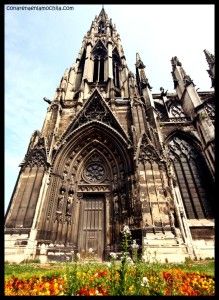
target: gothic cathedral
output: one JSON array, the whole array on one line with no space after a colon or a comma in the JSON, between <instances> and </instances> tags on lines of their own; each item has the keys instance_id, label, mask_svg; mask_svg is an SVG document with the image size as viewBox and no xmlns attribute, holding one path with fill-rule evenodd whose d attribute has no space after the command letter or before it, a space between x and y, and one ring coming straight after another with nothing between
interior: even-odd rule
<instances>
[{"instance_id":1,"label":"gothic cathedral","mask_svg":"<svg viewBox=\"0 0 219 300\"><path fill-rule=\"evenodd\" d=\"M214 251L214 130L214 91L197 92L194 83L186 73L176 55L171 59L173 80L175 92L170 94L161 87L160 93L153 94L145 70L145 66L138 53L136 57L136 73L129 72L119 34L103 8L92 24L83 41L76 63L66 70L57 89L53 101L43 98L49 103L42 130L33 132L24 160L20 166L20 172L7 210L5 226L5 260L19 262L25 259L38 258L44 262L60 259L60 253L66 257L72 253L87 253L92 249L99 260L106 260L110 252L121 252L121 231L125 224L129 226L133 237L140 246L143 257L150 251L151 256L161 261L184 261L186 257L197 258L214 257ZM209 68L208 72L214 88L214 56L204 49Z\"/></svg>"}]
</instances>

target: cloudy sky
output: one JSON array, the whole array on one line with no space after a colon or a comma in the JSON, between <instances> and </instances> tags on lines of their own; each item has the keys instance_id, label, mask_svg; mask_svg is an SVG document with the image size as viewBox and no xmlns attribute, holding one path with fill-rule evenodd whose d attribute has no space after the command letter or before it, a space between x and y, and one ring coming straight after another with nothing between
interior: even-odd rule
<instances>
[{"instance_id":1,"label":"cloudy sky","mask_svg":"<svg viewBox=\"0 0 219 300\"><path fill-rule=\"evenodd\" d=\"M57 87L65 69L71 66L75 61L81 46L83 37L89 29L92 21L101 9L102 5L70 5L61 10L29 10L14 10L19 5L5 5L5 209L6 211L19 171L19 165L23 159L32 133L36 129L41 130L46 112L47 104L42 97L53 98ZM108 15L115 24L120 35L129 69L134 72L136 52L139 52L145 65L150 84L153 88L152 93L159 92L160 86L173 92L173 84L171 74L171 57L178 56L186 72L190 75L199 90L211 90L211 82L206 70L208 66L203 52L204 48L214 54L214 5L129 5L105 5L104 7ZM39 7L48 6L52 5L37 5Z\"/></svg>"}]
</instances>

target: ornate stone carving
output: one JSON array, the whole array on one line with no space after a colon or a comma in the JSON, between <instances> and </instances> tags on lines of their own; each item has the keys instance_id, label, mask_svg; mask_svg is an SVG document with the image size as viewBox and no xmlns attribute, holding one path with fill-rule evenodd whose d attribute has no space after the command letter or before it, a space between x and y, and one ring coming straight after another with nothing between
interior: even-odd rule
<instances>
[{"instance_id":1,"label":"ornate stone carving","mask_svg":"<svg viewBox=\"0 0 219 300\"><path fill-rule=\"evenodd\" d=\"M141 153L139 159L141 161L156 161L158 160L158 156L154 149L152 147L148 146L146 147L142 147L141 149Z\"/></svg>"},{"instance_id":2,"label":"ornate stone carving","mask_svg":"<svg viewBox=\"0 0 219 300\"><path fill-rule=\"evenodd\" d=\"M107 173L105 169L104 163L103 161L98 154L94 154L89 160L86 165L83 172L82 176L85 181L89 183L99 183L104 181L106 177Z\"/></svg>"},{"instance_id":3,"label":"ornate stone carving","mask_svg":"<svg viewBox=\"0 0 219 300\"><path fill-rule=\"evenodd\" d=\"M42 166L46 166L47 164L46 152L45 141L44 137L41 137L39 131L35 131L33 135L32 136L30 144L26 155L25 156L24 162L22 162L21 166L27 166L31 167L35 166L39 167Z\"/></svg>"},{"instance_id":4,"label":"ornate stone carving","mask_svg":"<svg viewBox=\"0 0 219 300\"><path fill-rule=\"evenodd\" d=\"M184 117L182 118L186 117L184 111L183 113L182 106L178 103L171 105L170 110L170 112L172 116L177 118L182 117Z\"/></svg>"},{"instance_id":5,"label":"ornate stone carving","mask_svg":"<svg viewBox=\"0 0 219 300\"><path fill-rule=\"evenodd\" d=\"M159 161L159 155L157 151L152 144L149 139L146 135L145 133L142 138L142 140L140 148L139 160L142 162L145 161Z\"/></svg>"},{"instance_id":6,"label":"ornate stone carving","mask_svg":"<svg viewBox=\"0 0 219 300\"><path fill-rule=\"evenodd\" d=\"M188 159L192 157L194 160L196 157L196 153L189 144L185 140L181 139L178 137L174 137L169 144L170 154L170 158L173 159L174 159L175 156L171 153L175 153L177 156L181 156L182 154L188 158Z\"/></svg>"},{"instance_id":7,"label":"ornate stone carving","mask_svg":"<svg viewBox=\"0 0 219 300\"><path fill-rule=\"evenodd\" d=\"M176 55L175 58L174 56L171 60L171 62L173 69L174 71L176 67L177 66L182 66L182 65L178 58L177 57Z\"/></svg>"},{"instance_id":8,"label":"ornate stone carving","mask_svg":"<svg viewBox=\"0 0 219 300\"><path fill-rule=\"evenodd\" d=\"M110 187L107 185L79 185L78 187L78 191L83 192L94 192L96 191L101 192L99 191L103 192L110 191Z\"/></svg>"},{"instance_id":9,"label":"ornate stone carving","mask_svg":"<svg viewBox=\"0 0 219 300\"><path fill-rule=\"evenodd\" d=\"M63 222L63 216L61 212L59 211L57 211L55 216L55 220L56 220L61 223Z\"/></svg>"},{"instance_id":10,"label":"ornate stone carving","mask_svg":"<svg viewBox=\"0 0 219 300\"><path fill-rule=\"evenodd\" d=\"M207 113L211 119L215 119L215 107L213 103L207 103L205 106L205 108L207 112Z\"/></svg>"},{"instance_id":11,"label":"ornate stone carving","mask_svg":"<svg viewBox=\"0 0 219 300\"><path fill-rule=\"evenodd\" d=\"M65 221L69 224L73 223L71 221L71 215L66 215L65 220Z\"/></svg>"},{"instance_id":12,"label":"ornate stone carving","mask_svg":"<svg viewBox=\"0 0 219 300\"><path fill-rule=\"evenodd\" d=\"M72 203L70 199L68 198L66 206L66 215L71 215L72 207Z\"/></svg>"},{"instance_id":13,"label":"ornate stone carving","mask_svg":"<svg viewBox=\"0 0 219 300\"><path fill-rule=\"evenodd\" d=\"M114 200L114 213L117 220L119 216L119 198L117 194L118 193L114 193L113 202Z\"/></svg>"},{"instance_id":14,"label":"ornate stone carving","mask_svg":"<svg viewBox=\"0 0 219 300\"><path fill-rule=\"evenodd\" d=\"M174 72L171 72L174 84L174 88L175 90L178 84L178 78L177 80L176 76Z\"/></svg>"},{"instance_id":15,"label":"ornate stone carving","mask_svg":"<svg viewBox=\"0 0 219 300\"><path fill-rule=\"evenodd\" d=\"M95 96L93 100L89 103L87 107L83 112L79 119L78 120L74 125L72 129L74 129L88 122L95 120L100 121L107 124L112 126L113 128L115 125L110 114L104 106L99 98L100 97Z\"/></svg>"},{"instance_id":16,"label":"ornate stone carving","mask_svg":"<svg viewBox=\"0 0 219 300\"><path fill-rule=\"evenodd\" d=\"M64 202L64 190L61 190L61 193L59 197L58 196L57 208L57 212L61 212L62 210L62 209Z\"/></svg>"},{"instance_id":17,"label":"ornate stone carving","mask_svg":"<svg viewBox=\"0 0 219 300\"><path fill-rule=\"evenodd\" d=\"M185 86L187 86L191 84L193 84L195 86L190 76L189 75L185 75L183 79L184 80Z\"/></svg>"},{"instance_id":18,"label":"ornate stone carving","mask_svg":"<svg viewBox=\"0 0 219 300\"><path fill-rule=\"evenodd\" d=\"M25 160L26 160L25 166L33 167L34 166L40 167L41 166L46 166L46 158L45 151L41 150L33 150L28 156Z\"/></svg>"},{"instance_id":19,"label":"ornate stone carving","mask_svg":"<svg viewBox=\"0 0 219 300\"><path fill-rule=\"evenodd\" d=\"M94 162L92 163L90 163L85 169L83 175L85 179L89 182L94 183L103 181L104 178L106 173L104 167L100 163Z\"/></svg>"},{"instance_id":20,"label":"ornate stone carving","mask_svg":"<svg viewBox=\"0 0 219 300\"><path fill-rule=\"evenodd\" d=\"M107 102L103 102L101 96L98 91L94 91L94 93L93 94L79 114L77 119L71 124L65 134L65 136L77 128L87 123L95 120L103 123L115 129L127 140L127 136L123 129L116 119L114 115L106 103ZM62 138L64 139L64 135Z\"/></svg>"}]
</instances>

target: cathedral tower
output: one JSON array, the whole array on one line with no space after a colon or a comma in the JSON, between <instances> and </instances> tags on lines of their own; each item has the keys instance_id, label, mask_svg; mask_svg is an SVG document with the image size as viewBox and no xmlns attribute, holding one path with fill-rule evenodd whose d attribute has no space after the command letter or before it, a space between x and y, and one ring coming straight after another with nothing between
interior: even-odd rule
<instances>
[{"instance_id":1,"label":"cathedral tower","mask_svg":"<svg viewBox=\"0 0 219 300\"><path fill-rule=\"evenodd\" d=\"M83 40L81 48L75 63L65 71L52 101L44 99L49 104L42 130L34 132L30 141L6 215L5 234L5 259L9 261L20 261L26 258L40 257L40 261L57 260L59 251L66 257L74 251L86 255L91 248L98 259L107 259L109 252L121 252L121 231L124 225L129 225L133 239L137 240L144 257L149 250L152 259L156 254L158 260L180 261L188 257L196 257L213 256L213 216L211 190L214 174L214 138L213 121L209 113L213 108L213 95L209 93L199 95L176 57L172 59L173 73L176 94L169 94L162 89L160 94L152 94L145 66L137 52L136 59L136 75L129 71L119 34L103 8L98 16L96 16ZM203 169L209 176L207 184L201 176Z\"/></svg>"}]
</instances>

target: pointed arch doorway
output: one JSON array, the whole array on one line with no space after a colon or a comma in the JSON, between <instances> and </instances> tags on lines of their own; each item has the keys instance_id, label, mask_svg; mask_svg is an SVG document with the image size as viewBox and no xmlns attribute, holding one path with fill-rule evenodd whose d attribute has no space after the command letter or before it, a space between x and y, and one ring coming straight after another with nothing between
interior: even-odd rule
<instances>
[{"instance_id":1,"label":"pointed arch doorway","mask_svg":"<svg viewBox=\"0 0 219 300\"><path fill-rule=\"evenodd\" d=\"M105 242L106 232L106 198L104 193L99 193L97 192L89 193L90 192L81 194L80 207L78 233L78 249L80 253L84 253L86 255L93 252L97 258L104 259L104 252L106 241Z\"/></svg>"},{"instance_id":2,"label":"pointed arch doorway","mask_svg":"<svg viewBox=\"0 0 219 300\"><path fill-rule=\"evenodd\" d=\"M78 251L86 256L91 252L100 259L104 259L104 252L106 245L106 232L109 227L109 221L107 217L109 214L110 200L111 189L112 189L110 181L112 177L112 170L110 165L100 151L95 148L84 159L80 165L78 175L79 181L77 191L78 189L79 209L78 228L77 237L78 235L77 243ZM108 193L110 197L106 197Z\"/></svg>"},{"instance_id":3,"label":"pointed arch doorway","mask_svg":"<svg viewBox=\"0 0 219 300\"><path fill-rule=\"evenodd\" d=\"M91 247L98 257L104 260L110 251L117 251L119 243L119 236L122 224L129 222L132 205L131 199L132 183L131 175L133 170L130 162L128 145L122 136L108 125L95 121L86 124L79 131L76 127L73 137L69 136L67 142L63 145L58 154L54 157L53 174L63 174L62 179L56 176L52 176L50 186L46 196L47 198L47 205L45 212L42 216L42 225L41 230L38 235L39 239L51 240L53 244L63 244L73 248L78 253L88 252ZM62 199L61 206L59 200Z\"/></svg>"}]
</instances>

